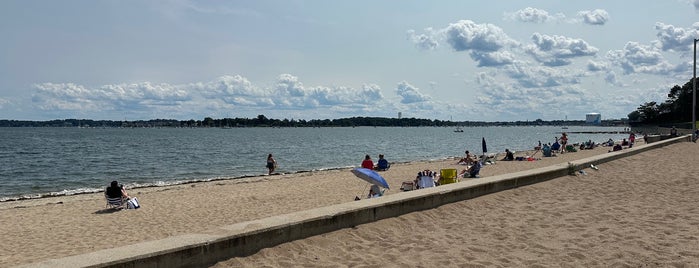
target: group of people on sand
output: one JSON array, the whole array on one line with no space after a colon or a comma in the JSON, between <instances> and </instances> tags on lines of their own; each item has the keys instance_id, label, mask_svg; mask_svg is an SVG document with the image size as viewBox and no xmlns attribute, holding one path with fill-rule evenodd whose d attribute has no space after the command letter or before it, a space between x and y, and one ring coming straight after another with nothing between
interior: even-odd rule
<instances>
[{"instance_id":1,"label":"group of people on sand","mask_svg":"<svg viewBox=\"0 0 699 268\"><path fill-rule=\"evenodd\" d=\"M390 163L385 158L383 154L379 154L379 158L376 165L374 165L374 163L370 156L370 155L367 154L361 164L361 167L378 171L385 171L389 169L390 167Z\"/></svg>"}]
</instances>

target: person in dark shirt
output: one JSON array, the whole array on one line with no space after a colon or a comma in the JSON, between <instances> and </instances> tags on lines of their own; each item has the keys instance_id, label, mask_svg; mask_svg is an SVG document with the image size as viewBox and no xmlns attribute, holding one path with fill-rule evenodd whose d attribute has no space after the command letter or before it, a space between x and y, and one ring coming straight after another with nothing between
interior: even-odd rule
<instances>
[{"instance_id":1,"label":"person in dark shirt","mask_svg":"<svg viewBox=\"0 0 699 268\"><path fill-rule=\"evenodd\" d=\"M503 161L512 161L514 160L514 156L512 152L508 149L505 150L506 153L505 158L504 156Z\"/></svg>"},{"instance_id":2,"label":"person in dark shirt","mask_svg":"<svg viewBox=\"0 0 699 268\"><path fill-rule=\"evenodd\" d=\"M376 170L381 171L385 171L389 169L390 167L390 166L389 162L385 159L383 154L379 154L379 159L377 162Z\"/></svg>"},{"instance_id":3,"label":"person in dark shirt","mask_svg":"<svg viewBox=\"0 0 699 268\"><path fill-rule=\"evenodd\" d=\"M110 186L107 187L105 191L105 195L109 198L117 198L122 197L120 198L125 199L129 198L129 197L122 185L121 185L116 181L112 181L110 185Z\"/></svg>"}]
</instances>

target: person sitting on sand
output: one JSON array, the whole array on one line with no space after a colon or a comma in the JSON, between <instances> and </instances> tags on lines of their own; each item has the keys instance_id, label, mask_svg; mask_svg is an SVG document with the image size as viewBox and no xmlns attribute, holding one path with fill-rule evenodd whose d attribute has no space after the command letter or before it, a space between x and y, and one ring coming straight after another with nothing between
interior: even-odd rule
<instances>
[{"instance_id":1,"label":"person sitting on sand","mask_svg":"<svg viewBox=\"0 0 699 268\"><path fill-rule=\"evenodd\" d=\"M361 166L363 168L372 169L374 168L374 164L372 160L371 161L371 157L367 154L366 156L365 154L365 159L362 161Z\"/></svg>"},{"instance_id":2,"label":"person sitting on sand","mask_svg":"<svg viewBox=\"0 0 699 268\"><path fill-rule=\"evenodd\" d=\"M629 145L628 141L624 138L621 143L621 146L627 146Z\"/></svg>"},{"instance_id":3,"label":"person sitting on sand","mask_svg":"<svg viewBox=\"0 0 699 268\"><path fill-rule=\"evenodd\" d=\"M542 145L541 141L538 141L538 145L534 147L534 150L538 150L537 151L542 149Z\"/></svg>"},{"instance_id":4,"label":"person sitting on sand","mask_svg":"<svg viewBox=\"0 0 699 268\"><path fill-rule=\"evenodd\" d=\"M542 149L542 153L544 157L549 157L553 156L552 153L552 149L548 144L544 144Z\"/></svg>"},{"instance_id":5,"label":"person sitting on sand","mask_svg":"<svg viewBox=\"0 0 699 268\"><path fill-rule=\"evenodd\" d=\"M460 159L460 161L456 164L467 165L471 165L475 160L473 156L472 156L468 150L465 151L466 156L465 157Z\"/></svg>"},{"instance_id":6,"label":"person sitting on sand","mask_svg":"<svg viewBox=\"0 0 699 268\"><path fill-rule=\"evenodd\" d=\"M381 171L385 171L389 169L390 167L390 166L389 162L385 159L383 154L379 154L379 159L377 162L376 170Z\"/></svg>"},{"instance_id":7,"label":"person sitting on sand","mask_svg":"<svg viewBox=\"0 0 699 268\"><path fill-rule=\"evenodd\" d=\"M606 143L606 146L614 146L614 140L610 138Z\"/></svg>"},{"instance_id":8,"label":"person sitting on sand","mask_svg":"<svg viewBox=\"0 0 699 268\"><path fill-rule=\"evenodd\" d=\"M505 152L506 154L504 158L503 157L503 161L512 161L514 160L514 156L512 152L508 149L506 149Z\"/></svg>"},{"instance_id":9,"label":"person sitting on sand","mask_svg":"<svg viewBox=\"0 0 699 268\"><path fill-rule=\"evenodd\" d=\"M616 144L612 147L614 148L610 151L609 152L617 151L621 151L623 148L621 144Z\"/></svg>"}]
</instances>

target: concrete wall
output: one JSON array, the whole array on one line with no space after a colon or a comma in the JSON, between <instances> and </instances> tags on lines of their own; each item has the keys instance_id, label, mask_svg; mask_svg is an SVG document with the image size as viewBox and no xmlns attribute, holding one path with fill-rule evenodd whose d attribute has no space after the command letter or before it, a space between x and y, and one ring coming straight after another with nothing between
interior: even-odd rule
<instances>
[{"instance_id":1,"label":"concrete wall","mask_svg":"<svg viewBox=\"0 0 699 268\"><path fill-rule=\"evenodd\" d=\"M692 136L682 136L628 149L543 168L477 179L430 188L390 195L376 199L368 199L282 215L220 227L215 234L189 234L117 248L100 251L27 265L24 267L198 267L207 266L233 257L248 256L264 248L272 247L279 244L316 235L417 211L434 208L446 204L465 200L496 192L536 183L563 176L584 168L650 150L678 142L690 141Z\"/></svg>"}]
</instances>

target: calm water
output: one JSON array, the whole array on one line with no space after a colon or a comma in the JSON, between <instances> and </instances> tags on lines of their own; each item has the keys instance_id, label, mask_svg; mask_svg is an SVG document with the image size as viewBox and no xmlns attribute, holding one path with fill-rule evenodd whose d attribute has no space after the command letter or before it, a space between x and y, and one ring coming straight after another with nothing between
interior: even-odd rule
<instances>
[{"instance_id":1,"label":"calm water","mask_svg":"<svg viewBox=\"0 0 699 268\"><path fill-rule=\"evenodd\" d=\"M102 128L0 128L0 201L47 196L101 191L111 180L118 180L129 188L175 184L184 182L257 176L266 173L265 162L268 153L273 153L279 164L277 172L288 173L303 171L358 166L366 153L374 159L382 152L390 162L405 162L461 156L465 149L481 154L481 138L485 137L489 152L502 152L506 148L518 150L531 149L538 141L551 142L563 131L560 127L480 127L464 128L462 133L453 132L453 128L422 127L418 128L357 127L353 128L236 128L230 129L206 128L142 128L136 129ZM570 134L570 142L619 140L627 136L622 134ZM566 132L587 131L622 131L623 127L614 128L596 127L570 127Z\"/></svg>"}]
</instances>

